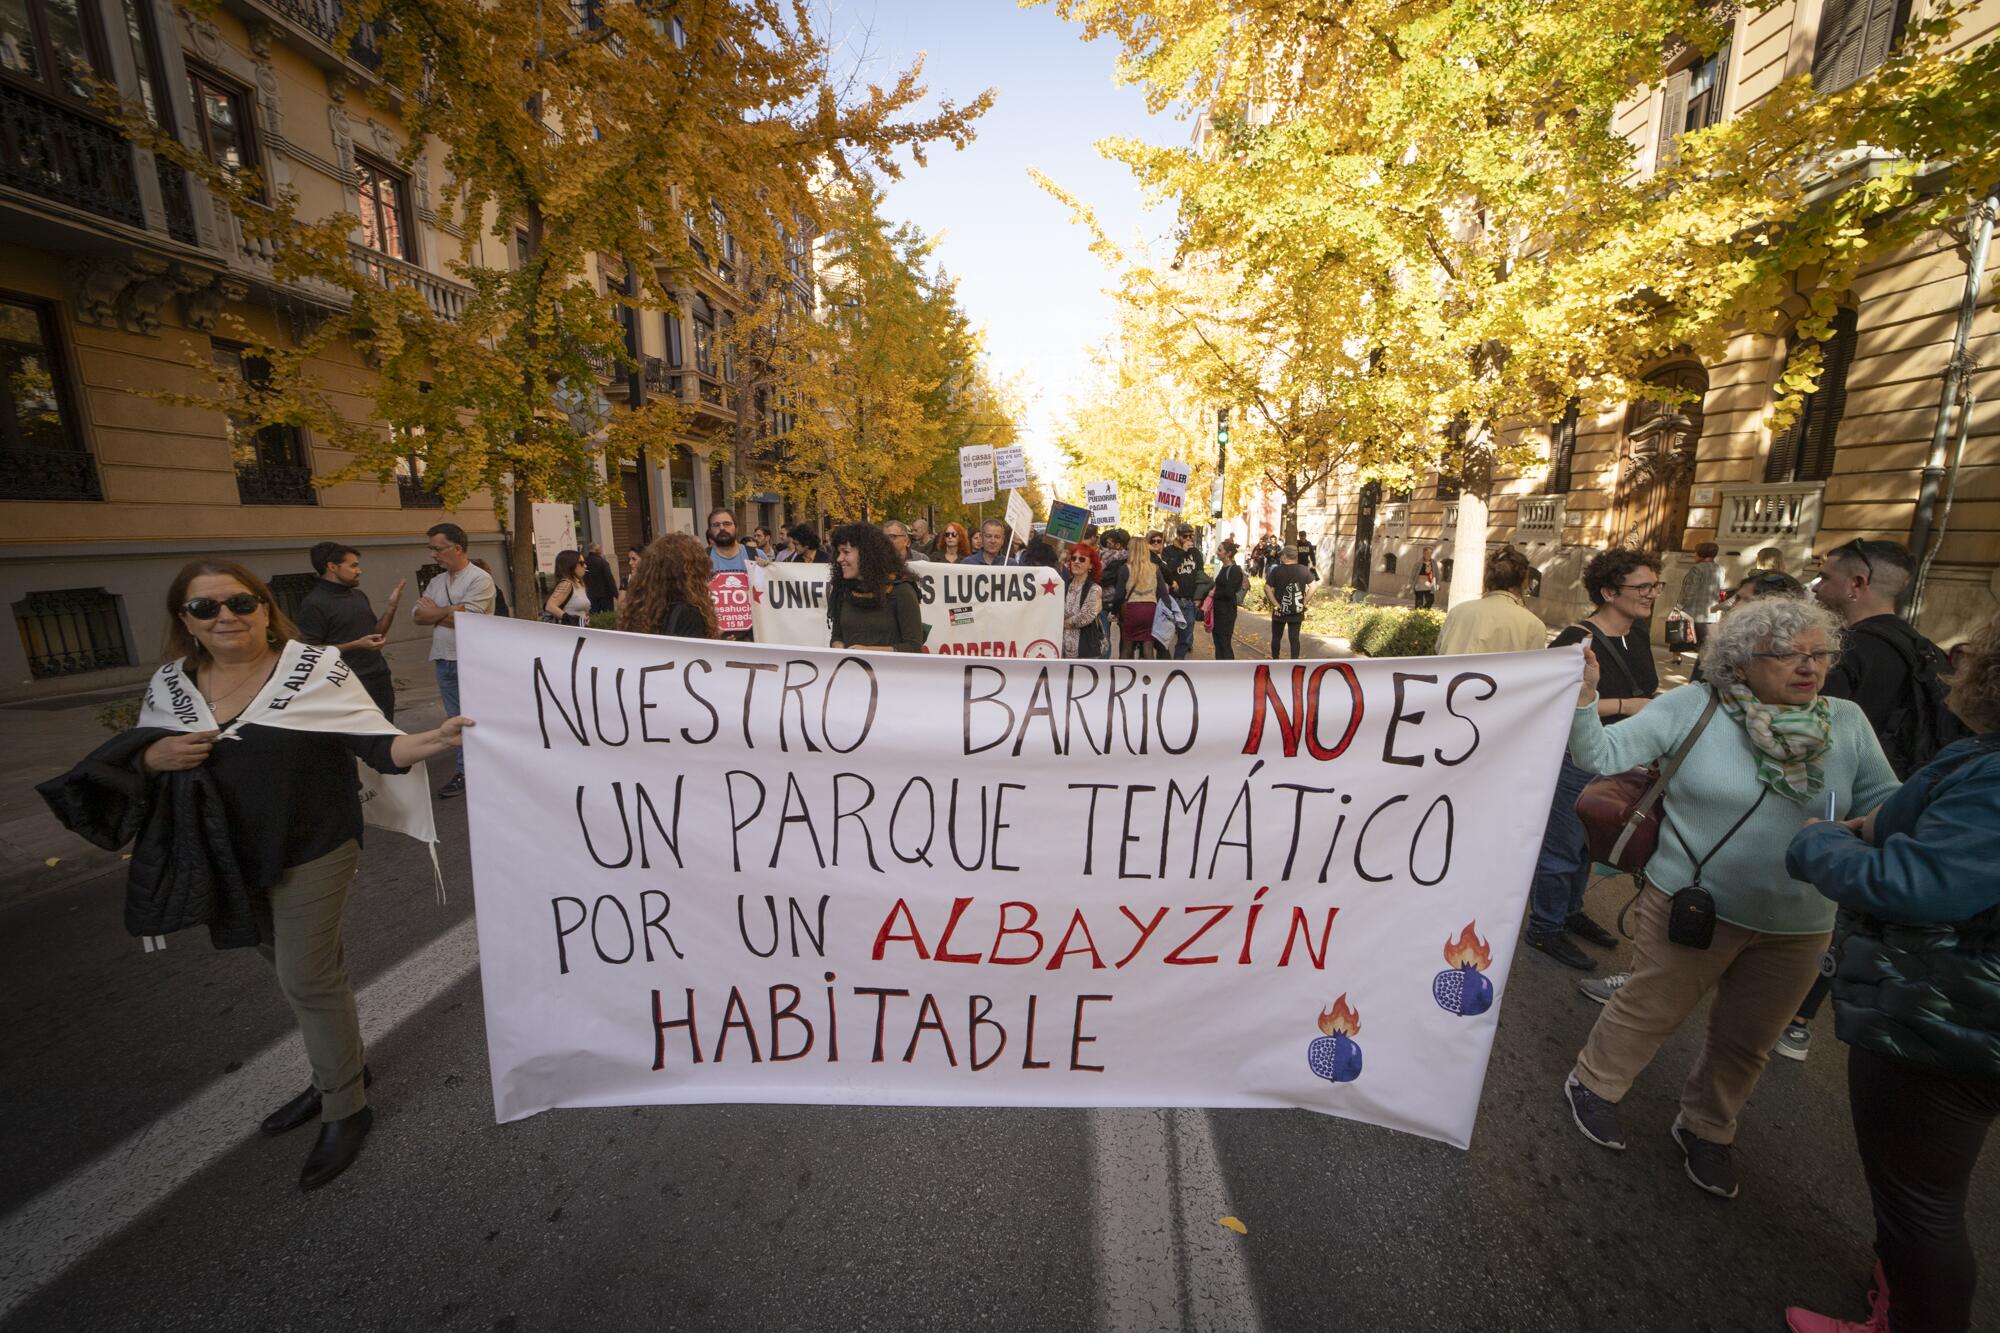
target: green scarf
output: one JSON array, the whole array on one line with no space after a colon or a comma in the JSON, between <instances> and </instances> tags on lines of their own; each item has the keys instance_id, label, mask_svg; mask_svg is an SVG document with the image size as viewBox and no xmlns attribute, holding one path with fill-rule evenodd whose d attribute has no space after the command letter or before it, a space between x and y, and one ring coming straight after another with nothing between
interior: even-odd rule
<instances>
[{"instance_id":1,"label":"green scarf","mask_svg":"<svg viewBox=\"0 0 2000 1333\"><path fill-rule=\"evenodd\" d=\"M1824 789L1823 760L1832 743L1829 705L1823 697L1804 707L1770 705L1760 700L1740 681L1722 692L1721 707L1745 729L1757 753L1757 779L1772 792L1801 805Z\"/></svg>"}]
</instances>

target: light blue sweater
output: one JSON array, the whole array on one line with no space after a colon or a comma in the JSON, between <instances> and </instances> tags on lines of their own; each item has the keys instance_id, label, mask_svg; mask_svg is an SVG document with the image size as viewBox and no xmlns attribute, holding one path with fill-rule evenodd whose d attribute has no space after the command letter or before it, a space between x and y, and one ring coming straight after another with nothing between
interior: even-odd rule
<instances>
[{"instance_id":1,"label":"light blue sweater","mask_svg":"<svg viewBox=\"0 0 2000 1333\"><path fill-rule=\"evenodd\" d=\"M1786 850L1807 819L1825 816L1824 794L1801 805L1772 792L1703 869L1702 884L1714 896L1720 920L1768 934L1813 934L1832 930L1836 907L1810 884L1791 877L1786 870ZM1646 870L1650 885L1669 894L1692 883L1694 861L1707 854L1759 797L1755 748L1743 727L1719 707L1668 788L1660 844ZM1697 722L1710 694L1706 687L1692 683L1659 696L1637 715L1607 729L1590 705L1574 711L1569 752L1579 766L1596 773L1617 773L1668 757ZM1829 699L1833 743L1823 760L1826 788L1835 794L1837 819L1864 814L1889 797L1900 786L1864 713L1849 700Z\"/></svg>"}]
</instances>

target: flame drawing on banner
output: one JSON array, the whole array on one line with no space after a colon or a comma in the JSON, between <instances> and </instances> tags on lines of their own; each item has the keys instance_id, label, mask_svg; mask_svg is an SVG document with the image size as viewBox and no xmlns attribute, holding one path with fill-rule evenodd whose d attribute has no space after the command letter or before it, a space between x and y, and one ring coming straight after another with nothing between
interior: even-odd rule
<instances>
[{"instance_id":1,"label":"flame drawing on banner","mask_svg":"<svg viewBox=\"0 0 2000 1333\"><path fill-rule=\"evenodd\" d=\"M1476 920L1467 923L1456 939L1447 939L1442 952L1447 969L1433 977L1432 995L1439 1007L1456 1016L1469 1018L1483 1014L1491 1008L1494 998L1492 982L1484 974L1492 961L1491 948L1476 934Z\"/></svg>"},{"instance_id":2,"label":"flame drawing on banner","mask_svg":"<svg viewBox=\"0 0 2000 1333\"><path fill-rule=\"evenodd\" d=\"M1359 1011L1349 1005L1344 991L1332 1006L1320 1013L1317 1025L1322 1035L1311 1042L1308 1048L1308 1066L1315 1075L1330 1082L1338 1083L1354 1081L1362 1071L1362 1050L1353 1039L1361 1030Z\"/></svg>"}]
</instances>

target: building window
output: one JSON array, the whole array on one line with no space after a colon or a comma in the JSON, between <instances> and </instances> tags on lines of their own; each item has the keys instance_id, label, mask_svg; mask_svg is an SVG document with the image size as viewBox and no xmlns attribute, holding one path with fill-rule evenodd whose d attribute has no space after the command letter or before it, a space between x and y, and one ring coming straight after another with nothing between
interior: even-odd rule
<instances>
[{"instance_id":1,"label":"building window","mask_svg":"<svg viewBox=\"0 0 2000 1333\"><path fill-rule=\"evenodd\" d=\"M679 317L668 312L664 317L664 330L666 361L670 367L677 370L684 368L684 355L682 325Z\"/></svg>"},{"instance_id":2,"label":"building window","mask_svg":"<svg viewBox=\"0 0 2000 1333\"><path fill-rule=\"evenodd\" d=\"M1726 42L1716 53L1683 68L1670 75L1663 87L1662 108L1656 163L1661 166L1670 163L1677 153L1679 136L1706 128L1721 122L1731 46Z\"/></svg>"},{"instance_id":3,"label":"building window","mask_svg":"<svg viewBox=\"0 0 2000 1333\"><path fill-rule=\"evenodd\" d=\"M296 621L305 598L321 580L321 576L313 572L277 574L266 581L275 604L288 617Z\"/></svg>"},{"instance_id":4,"label":"building window","mask_svg":"<svg viewBox=\"0 0 2000 1333\"><path fill-rule=\"evenodd\" d=\"M716 372L715 356L716 324L713 309L705 298L696 296L693 305L694 344L695 367L698 373L706 378L714 379Z\"/></svg>"},{"instance_id":5,"label":"building window","mask_svg":"<svg viewBox=\"0 0 2000 1333\"><path fill-rule=\"evenodd\" d=\"M1384 555L1382 563L1382 572L1390 575L1396 574L1398 561L1395 553L1391 552Z\"/></svg>"},{"instance_id":6,"label":"building window","mask_svg":"<svg viewBox=\"0 0 2000 1333\"><path fill-rule=\"evenodd\" d=\"M46 500L102 498L94 462L80 438L54 341L52 312L45 306L13 299L0 299L0 498Z\"/></svg>"},{"instance_id":7,"label":"building window","mask_svg":"<svg viewBox=\"0 0 2000 1333\"><path fill-rule=\"evenodd\" d=\"M1549 425L1550 463L1540 494L1548 495L1566 495L1572 487L1572 472L1581 404L1577 398L1571 397L1562 416Z\"/></svg>"},{"instance_id":8,"label":"building window","mask_svg":"<svg viewBox=\"0 0 2000 1333\"><path fill-rule=\"evenodd\" d=\"M725 465L719 454L712 454L708 462L708 470L710 486L710 509L720 509L729 507L725 470Z\"/></svg>"},{"instance_id":9,"label":"building window","mask_svg":"<svg viewBox=\"0 0 2000 1333\"><path fill-rule=\"evenodd\" d=\"M0 0L0 68L13 76L82 102L90 100L90 80L96 75L88 32L80 0Z\"/></svg>"},{"instance_id":10,"label":"building window","mask_svg":"<svg viewBox=\"0 0 2000 1333\"><path fill-rule=\"evenodd\" d=\"M675 448L669 461L670 504L672 508L692 511L695 505L692 457L685 448Z\"/></svg>"},{"instance_id":11,"label":"building window","mask_svg":"<svg viewBox=\"0 0 2000 1333\"><path fill-rule=\"evenodd\" d=\"M317 504L317 492L313 486L309 456L301 428L283 423L260 426L233 415L226 418L242 504ZM268 361L240 346L216 342L213 353L216 366L235 373L258 398L268 392L271 370Z\"/></svg>"},{"instance_id":12,"label":"building window","mask_svg":"<svg viewBox=\"0 0 2000 1333\"><path fill-rule=\"evenodd\" d=\"M1824 0L1812 68L1812 84L1817 92L1828 93L1844 89L1884 63L1903 33L1910 15L1910 0Z\"/></svg>"},{"instance_id":13,"label":"building window","mask_svg":"<svg viewBox=\"0 0 2000 1333\"><path fill-rule=\"evenodd\" d=\"M1846 384L1858 339L1857 315L1854 309L1841 309L1835 314L1832 339L1822 345L1823 366L1816 388L1806 396L1794 421L1774 439L1766 464L1765 479L1767 483L1823 481L1832 475L1838 427L1844 413Z\"/></svg>"},{"instance_id":14,"label":"building window","mask_svg":"<svg viewBox=\"0 0 2000 1333\"><path fill-rule=\"evenodd\" d=\"M12 607L32 679L50 679L132 664L117 599L101 588L32 592Z\"/></svg>"},{"instance_id":15,"label":"building window","mask_svg":"<svg viewBox=\"0 0 2000 1333\"><path fill-rule=\"evenodd\" d=\"M207 72L190 67L189 80L192 99L196 113L196 126L204 154L234 178L254 165L250 133L249 102L242 90Z\"/></svg>"},{"instance_id":16,"label":"building window","mask_svg":"<svg viewBox=\"0 0 2000 1333\"><path fill-rule=\"evenodd\" d=\"M358 207L363 244L367 249L408 261L414 261L410 243L411 232L408 210L408 178L370 159L357 157L355 168L359 201Z\"/></svg>"}]
</instances>

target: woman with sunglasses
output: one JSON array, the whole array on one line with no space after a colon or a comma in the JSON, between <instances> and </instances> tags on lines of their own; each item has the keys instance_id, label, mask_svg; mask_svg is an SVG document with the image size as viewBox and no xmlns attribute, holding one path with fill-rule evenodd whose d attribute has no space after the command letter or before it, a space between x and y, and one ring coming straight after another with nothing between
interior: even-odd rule
<instances>
[{"instance_id":1,"label":"woman with sunglasses","mask_svg":"<svg viewBox=\"0 0 2000 1333\"><path fill-rule=\"evenodd\" d=\"M1821 694L1827 672L1837 657L1839 623L1829 612L1800 598L1770 597L1734 610L1720 622L1701 655L1706 683L1672 690L1616 726L1608 725L1599 692L1608 668L1587 644L1584 677L1570 729L1569 755L1589 773L1619 773L1666 759L1701 728L1663 797L1661 834L1637 896L1631 979L1609 999L1564 1086L1575 1125L1594 1144L1621 1151L1626 1143L1617 1106L1663 1044L1710 995L1703 1047L1682 1087L1672 1133L1691 1181L1710 1194L1733 1199L1738 1187L1732 1151L1739 1116L1769 1060L1773 1045L1815 977L1835 920L1833 904L1786 870L1785 849L1810 819L1862 815L1891 795L1897 781L1866 718L1854 704Z\"/></svg>"},{"instance_id":2,"label":"woman with sunglasses","mask_svg":"<svg viewBox=\"0 0 2000 1333\"><path fill-rule=\"evenodd\" d=\"M143 749L138 762L147 778L204 768L220 801L234 860L252 895L259 951L271 964L297 1020L313 1075L312 1084L262 1121L263 1133L280 1134L318 1118L322 1128L301 1172L300 1187L310 1191L330 1181L354 1161L373 1120L365 1090L369 1077L340 932L345 901L358 861L363 827L355 758L384 773L398 773L459 748L469 718L453 717L423 734L397 734L385 720L372 734L342 734L235 720L260 700L295 629L258 575L229 560L196 560L183 568L167 590L169 664L161 671L193 686L214 728L162 736Z\"/></svg>"},{"instance_id":3,"label":"woman with sunglasses","mask_svg":"<svg viewBox=\"0 0 2000 1333\"><path fill-rule=\"evenodd\" d=\"M1068 658L1095 658L1101 655L1100 629L1103 598L1101 583L1102 565L1096 547L1089 543L1080 543L1071 547L1063 558L1067 581L1064 590L1063 657Z\"/></svg>"}]
</instances>

